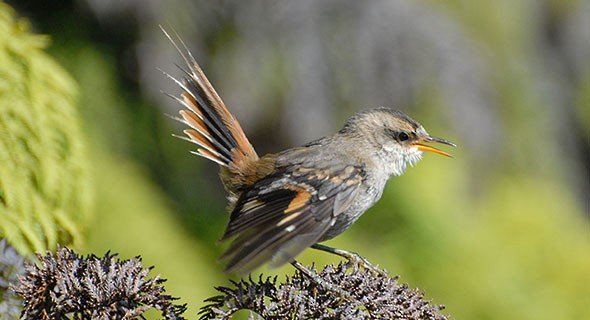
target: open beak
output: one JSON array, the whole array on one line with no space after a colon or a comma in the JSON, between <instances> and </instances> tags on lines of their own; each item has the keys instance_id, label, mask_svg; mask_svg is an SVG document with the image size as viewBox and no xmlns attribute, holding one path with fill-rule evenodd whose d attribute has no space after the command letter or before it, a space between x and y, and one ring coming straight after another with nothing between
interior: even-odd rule
<instances>
[{"instance_id":1,"label":"open beak","mask_svg":"<svg viewBox=\"0 0 590 320\"><path fill-rule=\"evenodd\" d=\"M450 154L437 148L427 145L420 143L414 143L413 145L417 147L419 151L426 152L431 152L439 154L448 157L452 157ZM453 143L447 140L440 138L429 136L423 140L426 142L435 142L455 147L457 146Z\"/></svg>"}]
</instances>

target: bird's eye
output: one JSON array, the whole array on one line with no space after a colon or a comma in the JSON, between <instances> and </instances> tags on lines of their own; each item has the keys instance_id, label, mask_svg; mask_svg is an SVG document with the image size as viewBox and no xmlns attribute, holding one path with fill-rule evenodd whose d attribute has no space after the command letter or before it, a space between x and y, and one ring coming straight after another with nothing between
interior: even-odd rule
<instances>
[{"instance_id":1,"label":"bird's eye","mask_svg":"<svg viewBox=\"0 0 590 320\"><path fill-rule=\"evenodd\" d=\"M399 141L405 141L409 139L409 138L408 134L404 132L400 132L397 137Z\"/></svg>"}]
</instances>

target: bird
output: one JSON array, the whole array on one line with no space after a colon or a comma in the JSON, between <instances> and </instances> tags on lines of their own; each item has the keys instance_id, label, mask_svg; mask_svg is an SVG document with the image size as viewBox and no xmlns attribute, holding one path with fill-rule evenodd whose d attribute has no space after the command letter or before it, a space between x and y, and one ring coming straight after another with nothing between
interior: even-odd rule
<instances>
[{"instance_id":1,"label":"bird","mask_svg":"<svg viewBox=\"0 0 590 320\"><path fill-rule=\"evenodd\" d=\"M438 143L454 147L455 143L430 135L421 124L400 111L384 107L379 107L358 112L349 118L341 129L335 133L300 146L261 156L257 154L237 119L228 109L207 78L183 40L176 32L174 38L161 26L163 32L178 52L184 62L184 67L177 65L183 74L180 79L160 70L180 88L180 94L164 93L181 105L182 109L173 118L186 126L182 135L173 135L197 145L197 149L191 152L219 165L221 182L228 194L230 217L221 241L230 241L229 247L221 256L227 273L247 273L265 264L275 268L289 262L300 270L304 267L296 261L296 256L309 247L334 253L351 259L358 256L347 251L329 247L320 243L340 235L381 198L387 181L392 177L402 175L407 168L416 164L425 151L451 157L448 153L429 144Z\"/></svg>"}]
</instances>

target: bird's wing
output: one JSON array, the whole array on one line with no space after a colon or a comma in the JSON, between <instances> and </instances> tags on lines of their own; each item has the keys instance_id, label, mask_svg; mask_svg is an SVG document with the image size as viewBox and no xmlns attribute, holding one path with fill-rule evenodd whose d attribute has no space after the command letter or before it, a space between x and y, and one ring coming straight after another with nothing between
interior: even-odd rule
<instances>
[{"instance_id":1,"label":"bird's wing","mask_svg":"<svg viewBox=\"0 0 590 320\"><path fill-rule=\"evenodd\" d=\"M233 238L229 249L221 257L227 264L226 271L231 272L247 272L270 260L270 267L275 267L291 261L306 248L317 242L329 227L333 225L336 216L348 208L356 196L364 176L362 168L351 166L342 166L323 169L299 167L283 169L260 180L242 194L231 214L230 221L222 240Z\"/></svg>"}]
</instances>

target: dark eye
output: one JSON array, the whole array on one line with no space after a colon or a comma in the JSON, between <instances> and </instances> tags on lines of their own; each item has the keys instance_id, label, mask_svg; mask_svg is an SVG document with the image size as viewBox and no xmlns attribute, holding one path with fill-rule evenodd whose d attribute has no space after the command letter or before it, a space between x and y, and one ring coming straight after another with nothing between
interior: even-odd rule
<instances>
[{"instance_id":1,"label":"dark eye","mask_svg":"<svg viewBox=\"0 0 590 320\"><path fill-rule=\"evenodd\" d=\"M400 132L397 137L399 141L405 141L409 139L408 133L407 135L405 132Z\"/></svg>"}]
</instances>

